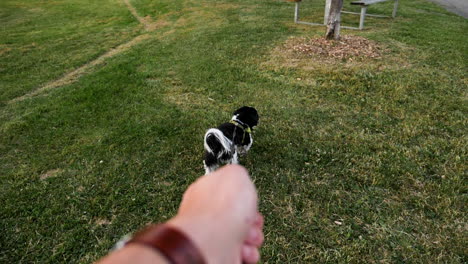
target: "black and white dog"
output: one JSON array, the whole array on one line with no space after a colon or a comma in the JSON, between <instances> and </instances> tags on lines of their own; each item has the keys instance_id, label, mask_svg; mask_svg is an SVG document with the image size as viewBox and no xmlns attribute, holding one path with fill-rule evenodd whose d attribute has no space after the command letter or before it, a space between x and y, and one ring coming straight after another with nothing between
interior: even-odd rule
<instances>
[{"instance_id":1,"label":"black and white dog","mask_svg":"<svg viewBox=\"0 0 468 264\"><path fill-rule=\"evenodd\" d=\"M230 122L221 124L218 128L211 128L206 132L204 140L204 146L205 150L204 161L205 174L208 174L214 171L223 164L238 164L238 154L245 155L252 145L253 139L251 134L253 129L258 123L259 117L256 109L252 107L244 106L234 112L233 116Z\"/></svg>"}]
</instances>

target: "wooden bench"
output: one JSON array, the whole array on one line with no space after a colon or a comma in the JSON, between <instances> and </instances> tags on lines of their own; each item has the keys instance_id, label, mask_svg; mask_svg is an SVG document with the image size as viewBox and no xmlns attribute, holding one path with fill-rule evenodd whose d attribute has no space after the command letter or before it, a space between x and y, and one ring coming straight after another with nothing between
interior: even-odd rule
<instances>
[{"instance_id":1,"label":"wooden bench","mask_svg":"<svg viewBox=\"0 0 468 264\"><path fill-rule=\"evenodd\" d=\"M371 14L367 14L367 7L373 4L379 3L387 1L394 1L394 6L392 14L392 17L395 18L396 16L398 5L399 0L361 0L359 1L355 1L351 2L351 5L360 5L361 7L361 12L359 13L354 12L342 11L342 13L359 14L360 14L360 19L359 28L361 31L364 27L364 21L366 16L381 17L390 17L388 16L379 15Z\"/></svg>"}]
</instances>

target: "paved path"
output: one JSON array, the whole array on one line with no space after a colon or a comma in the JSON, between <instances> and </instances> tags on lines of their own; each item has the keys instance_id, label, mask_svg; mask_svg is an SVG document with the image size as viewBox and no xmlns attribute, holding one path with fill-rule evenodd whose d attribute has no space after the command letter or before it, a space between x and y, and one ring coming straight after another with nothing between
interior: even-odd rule
<instances>
[{"instance_id":1,"label":"paved path","mask_svg":"<svg viewBox=\"0 0 468 264\"><path fill-rule=\"evenodd\" d=\"M468 0L429 0L431 1L439 4L449 11L465 18L468 18Z\"/></svg>"}]
</instances>

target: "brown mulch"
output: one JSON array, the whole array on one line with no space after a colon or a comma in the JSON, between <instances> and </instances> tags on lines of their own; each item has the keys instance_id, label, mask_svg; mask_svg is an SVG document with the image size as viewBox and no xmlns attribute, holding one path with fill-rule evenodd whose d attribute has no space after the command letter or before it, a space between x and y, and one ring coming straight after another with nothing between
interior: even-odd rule
<instances>
[{"instance_id":1,"label":"brown mulch","mask_svg":"<svg viewBox=\"0 0 468 264\"><path fill-rule=\"evenodd\" d=\"M334 59L355 59L372 58L376 59L381 57L383 49L375 42L359 36L344 35L346 36L341 36L341 40L327 40L323 37L313 38L291 38L285 43L284 48L294 53L303 55L324 57Z\"/></svg>"}]
</instances>

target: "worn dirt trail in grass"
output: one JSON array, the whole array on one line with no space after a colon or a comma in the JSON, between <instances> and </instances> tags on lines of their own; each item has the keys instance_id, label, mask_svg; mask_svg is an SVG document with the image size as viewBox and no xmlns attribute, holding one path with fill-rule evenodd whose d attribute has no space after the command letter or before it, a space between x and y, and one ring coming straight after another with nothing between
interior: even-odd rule
<instances>
[{"instance_id":1,"label":"worn dirt trail in grass","mask_svg":"<svg viewBox=\"0 0 468 264\"><path fill-rule=\"evenodd\" d=\"M129 49L133 46L146 39L151 36L147 34L137 36L130 41L119 46L107 52L96 59L66 74L59 79L50 82L28 94L13 99L9 102L12 103L36 96L43 92L75 82L79 78L83 75L89 72L90 68L102 64L105 60L125 51Z\"/></svg>"},{"instance_id":2,"label":"worn dirt trail in grass","mask_svg":"<svg viewBox=\"0 0 468 264\"><path fill-rule=\"evenodd\" d=\"M13 103L29 98L36 96L46 91L66 85L74 82L78 79L83 75L90 72L90 69L101 64L106 60L129 49L144 40L149 38L151 34L145 33L146 34L139 35L127 42L120 45L119 46L108 51L94 60L85 64L78 68L66 74L60 78L47 83L46 84L31 92L22 96L13 99L8 102ZM145 17L139 16L136 10L130 3L128 0L123 0L125 4L134 17L142 24L147 32L151 32L164 25L153 22L149 16Z\"/></svg>"},{"instance_id":3,"label":"worn dirt trail in grass","mask_svg":"<svg viewBox=\"0 0 468 264\"><path fill-rule=\"evenodd\" d=\"M145 28L145 30L150 31L154 31L157 27L158 29L158 24L152 21L151 17L150 16L142 17L139 15L138 14L136 9L130 4L129 0L124 0L124 2L129 10L132 14Z\"/></svg>"}]
</instances>

